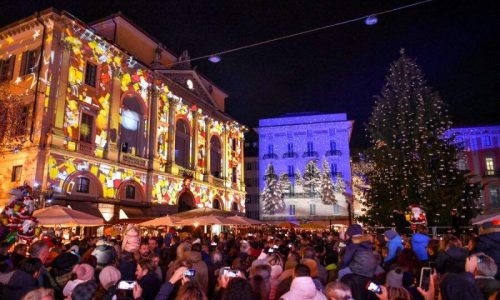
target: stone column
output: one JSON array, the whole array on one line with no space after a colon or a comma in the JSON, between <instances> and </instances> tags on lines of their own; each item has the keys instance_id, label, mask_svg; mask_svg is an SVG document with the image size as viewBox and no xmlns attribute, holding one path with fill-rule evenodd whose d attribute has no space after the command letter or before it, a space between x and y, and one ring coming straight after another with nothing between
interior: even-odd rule
<instances>
[{"instance_id":1,"label":"stone column","mask_svg":"<svg viewBox=\"0 0 500 300\"><path fill-rule=\"evenodd\" d=\"M154 160L156 152L157 136L157 132L158 94L155 83L156 77L153 73L150 98L149 104L149 123L148 121L149 128L149 132L147 142L148 142L147 150L146 148L148 162L147 166L148 170L147 172L146 195L147 202L151 202L152 193L153 185L153 172Z\"/></svg>"},{"instance_id":2,"label":"stone column","mask_svg":"<svg viewBox=\"0 0 500 300\"><path fill-rule=\"evenodd\" d=\"M211 169L210 162L210 151L211 147L210 143L210 139L211 123L209 117L205 117L205 125L206 131L205 136L206 134L205 153L205 175L205 180L207 179L209 174L211 174L210 167Z\"/></svg>"}]
</instances>

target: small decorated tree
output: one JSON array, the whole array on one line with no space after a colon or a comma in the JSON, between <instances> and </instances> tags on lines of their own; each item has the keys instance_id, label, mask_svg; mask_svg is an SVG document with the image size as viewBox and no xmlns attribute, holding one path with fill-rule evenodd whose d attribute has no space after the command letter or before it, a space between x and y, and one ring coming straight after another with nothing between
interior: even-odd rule
<instances>
[{"instance_id":1,"label":"small decorated tree","mask_svg":"<svg viewBox=\"0 0 500 300\"><path fill-rule=\"evenodd\" d=\"M332 205L336 204L336 201L334 193L334 189L335 189L333 184L328 163L325 158L323 162L323 166L321 176L321 180L320 184L321 188L321 198L323 203L328 205Z\"/></svg>"},{"instance_id":2,"label":"small decorated tree","mask_svg":"<svg viewBox=\"0 0 500 300\"><path fill-rule=\"evenodd\" d=\"M320 171L317 165L315 160L310 160L305 167L303 179L303 183L304 191L313 194L317 192L317 189L321 180L321 176Z\"/></svg>"},{"instance_id":3,"label":"small decorated tree","mask_svg":"<svg viewBox=\"0 0 500 300\"><path fill-rule=\"evenodd\" d=\"M341 194L344 195L345 195L346 191L346 185L344 180L341 174L342 173L338 173L337 177L336 175L335 190L336 192Z\"/></svg>"},{"instance_id":4,"label":"small decorated tree","mask_svg":"<svg viewBox=\"0 0 500 300\"><path fill-rule=\"evenodd\" d=\"M281 190L284 193L290 193L291 189L291 182L289 177L287 173L282 173L279 178L279 182Z\"/></svg>"},{"instance_id":5,"label":"small decorated tree","mask_svg":"<svg viewBox=\"0 0 500 300\"><path fill-rule=\"evenodd\" d=\"M265 186L263 191L260 197L260 201L262 204L262 210L264 214L271 215L281 211L285 208L285 204L283 198L281 188L272 164L269 164L266 170L265 179Z\"/></svg>"}]
</instances>

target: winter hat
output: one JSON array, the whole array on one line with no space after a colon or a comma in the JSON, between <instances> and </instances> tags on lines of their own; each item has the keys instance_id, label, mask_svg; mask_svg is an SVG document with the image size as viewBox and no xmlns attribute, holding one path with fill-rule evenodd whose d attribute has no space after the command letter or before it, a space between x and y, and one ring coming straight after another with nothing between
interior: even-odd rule
<instances>
[{"instance_id":1,"label":"winter hat","mask_svg":"<svg viewBox=\"0 0 500 300\"><path fill-rule=\"evenodd\" d=\"M403 287L403 271L399 268L397 268L393 270L389 271L386 277L386 284L388 287L392 287L397 288Z\"/></svg>"},{"instance_id":2,"label":"winter hat","mask_svg":"<svg viewBox=\"0 0 500 300\"><path fill-rule=\"evenodd\" d=\"M301 260L301 263L305 265L309 268L311 276L313 278L318 276L317 264L315 260L308 258L306 258Z\"/></svg>"},{"instance_id":3,"label":"winter hat","mask_svg":"<svg viewBox=\"0 0 500 300\"><path fill-rule=\"evenodd\" d=\"M73 290L71 294L71 299L74 300L93 300L97 289L97 284L96 282L92 280L93 281L87 281L83 283L78 284Z\"/></svg>"},{"instance_id":4,"label":"winter hat","mask_svg":"<svg viewBox=\"0 0 500 300\"><path fill-rule=\"evenodd\" d=\"M361 235L363 234L363 230L361 226L362 225L356 224L351 224L348 228L345 234L349 236L349 238L353 238L351 237Z\"/></svg>"},{"instance_id":5,"label":"winter hat","mask_svg":"<svg viewBox=\"0 0 500 300\"><path fill-rule=\"evenodd\" d=\"M377 266L377 262L375 256L372 251L366 250L362 251L356 251L349 265L349 267L353 273L366 277L371 278L374 276Z\"/></svg>"},{"instance_id":6,"label":"winter hat","mask_svg":"<svg viewBox=\"0 0 500 300\"><path fill-rule=\"evenodd\" d=\"M54 276L58 276L73 272L72 271L74 266L78 263L79 259L77 256L69 252L66 252L61 254L55 258L52 265L53 266Z\"/></svg>"},{"instance_id":7,"label":"winter hat","mask_svg":"<svg viewBox=\"0 0 500 300\"><path fill-rule=\"evenodd\" d=\"M397 236L399 234L396 231L392 230L388 230L384 232L384 236L387 237L388 240L391 240Z\"/></svg>"},{"instance_id":8,"label":"winter hat","mask_svg":"<svg viewBox=\"0 0 500 300\"><path fill-rule=\"evenodd\" d=\"M63 290L63 295L66 297L72 296L71 295L76 286L80 284L85 282L85 280L76 279L74 280L70 280L65 286Z\"/></svg>"},{"instance_id":9,"label":"winter hat","mask_svg":"<svg viewBox=\"0 0 500 300\"><path fill-rule=\"evenodd\" d=\"M99 280L102 286L106 289L114 285L121 279L121 275L120 271L116 268L112 266L107 266L102 269L99 275Z\"/></svg>"},{"instance_id":10,"label":"winter hat","mask_svg":"<svg viewBox=\"0 0 500 300\"><path fill-rule=\"evenodd\" d=\"M94 269L91 265L84 263L76 265L73 269L73 273L75 273L78 279L86 281L94 278Z\"/></svg>"},{"instance_id":11,"label":"winter hat","mask_svg":"<svg viewBox=\"0 0 500 300\"><path fill-rule=\"evenodd\" d=\"M478 287L474 282L469 281L464 277L458 274L451 273L447 273L442 280L440 284L440 288L442 299L445 300L457 299L464 300L471 300L482 299L482 294Z\"/></svg>"}]
</instances>

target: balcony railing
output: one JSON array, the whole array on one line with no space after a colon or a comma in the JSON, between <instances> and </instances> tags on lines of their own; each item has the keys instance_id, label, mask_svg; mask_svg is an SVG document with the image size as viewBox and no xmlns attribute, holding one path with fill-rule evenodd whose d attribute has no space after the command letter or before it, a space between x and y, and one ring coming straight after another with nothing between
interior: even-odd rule
<instances>
[{"instance_id":1,"label":"balcony railing","mask_svg":"<svg viewBox=\"0 0 500 300\"><path fill-rule=\"evenodd\" d=\"M302 156L303 158L308 157L319 157L319 156L318 152L314 151L306 151L308 152L304 152Z\"/></svg>"},{"instance_id":2,"label":"balcony railing","mask_svg":"<svg viewBox=\"0 0 500 300\"><path fill-rule=\"evenodd\" d=\"M272 159L278 159L278 155L274 153L267 153L269 154L265 154L263 157L263 160Z\"/></svg>"},{"instance_id":3,"label":"balcony railing","mask_svg":"<svg viewBox=\"0 0 500 300\"><path fill-rule=\"evenodd\" d=\"M95 147L95 145L89 143L81 142L82 141L78 142L78 152L79 152L86 155L94 155Z\"/></svg>"},{"instance_id":4,"label":"balcony railing","mask_svg":"<svg viewBox=\"0 0 500 300\"><path fill-rule=\"evenodd\" d=\"M298 158L298 154L294 152L286 152L288 153L284 153L282 157L283 159L288 158Z\"/></svg>"},{"instance_id":5,"label":"balcony railing","mask_svg":"<svg viewBox=\"0 0 500 300\"><path fill-rule=\"evenodd\" d=\"M120 162L128 165L144 168L148 167L147 166L147 159L146 159L136 156L126 153L121 152Z\"/></svg>"},{"instance_id":6,"label":"balcony railing","mask_svg":"<svg viewBox=\"0 0 500 300\"><path fill-rule=\"evenodd\" d=\"M330 150L326 152L325 155L325 156L329 157L327 156L341 156L342 154L343 153L339 150Z\"/></svg>"}]
</instances>

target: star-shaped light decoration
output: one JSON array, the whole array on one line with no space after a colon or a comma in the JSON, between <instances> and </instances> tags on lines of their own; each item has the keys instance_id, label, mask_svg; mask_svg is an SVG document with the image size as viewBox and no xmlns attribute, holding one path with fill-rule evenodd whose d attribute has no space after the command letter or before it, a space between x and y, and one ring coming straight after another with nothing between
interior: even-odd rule
<instances>
[{"instance_id":1,"label":"star-shaped light decoration","mask_svg":"<svg viewBox=\"0 0 500 300\"><path fill-rule=\"evenodd\" d=\"M13 40L12 36L8 36L6 39L6 40L9 45L13 43L14 42L14 38Z\"/></svg>"},{"instance_id":2,"label":"star-shaped light decoration","mask_svg":"<svg viewBox=\"0 0 500 300\"><path fill-rule=\"evenodd\" d=\"M40 30L34 30L33 36L32 36L35 41L40 35Z\"/></svg>"},{"instance_id":3,"label":"star-shaped light decoration","mask_svg":"<svg viewBox=\"0 0 500 300\"><path fill-rule=\"evenodd\" d=\"M21 77L18 76L15 81L15 84L18 85L19 85L19 84L22 80L21 81Z\"/></svg>"}]
</instances>

